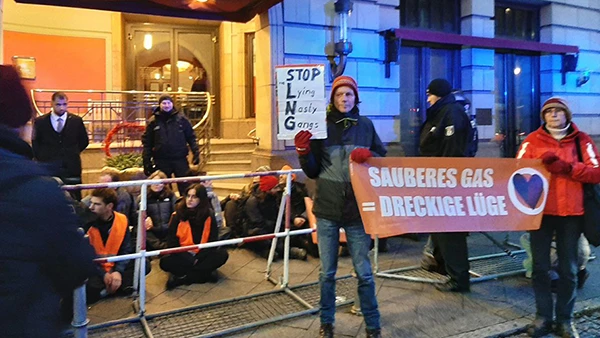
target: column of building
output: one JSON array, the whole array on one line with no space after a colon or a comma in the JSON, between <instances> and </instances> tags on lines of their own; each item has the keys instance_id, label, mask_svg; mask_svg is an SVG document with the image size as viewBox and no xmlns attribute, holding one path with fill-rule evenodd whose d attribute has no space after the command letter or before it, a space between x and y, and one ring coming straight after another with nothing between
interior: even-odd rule
<instances>
[{"instance_id":1,"label":"column of building","mask_svg":"<svg viewBox=\"0 0 600 338\"><path fill-rule=\"evenodd\" d=\"M490 109L494 115L495 98L494 93L495 88L494 55L495 53L493 49L470 48L464 48L461 52L461 61L462 89L466 95L471 99L472 105L471 109L474 113L479 109ZM494 15L494 0L462 0L461 7L461 34L480 37L493 38L495 33L493 17ZM492 139L495 133L495 129L494 125L480 125L478 128L480 139ZM480 142L480 151L478 151L478 156L495 151L492 149L485 149L487 145L498 148L495 143L484 143Z\"/></svg>"},{"instance_id":2,"label":"column of building","mask_svg":"<svg viewBox=\"0 0 600 338\"><path fill-rule=\"evenodd\" d=\"M588 1L585 6L579 6L578 2L568 3L555 1L551 4L541 8L540 15L540 42L558 44L575 45L580 48L576 71L566 73L566 80L564 85L562 78L562 55L541 55L540 64L541 73L540 77L541 97L542 101L554 95L558 95L567 99L573 112L573 121L583 130L594 135L600 135L600 122L598 118L598 108L600 104L600 70L598 66L600 62L600 1ZM578 84L578 78L582 78L585 71L589 72L590 77L588 82Z\"/></svg>"},{"instance_id":3,"label":"column of building","mask_svg":"<svg viewBox=\"0 0 600 338\"><path fill-rule=\"evenodd\" d=\"M293 141L277 141L277 114L275 98L274 67L278 65L307 64L326 64L326 78L329 78L329 61L326 55L333 55L333 46L336 41L336 20L337 16L331 0L286 0L283 5L277 5L269 10L269 24L257 31L257 49L264 57L270 50L270 60L256 61L262 69L257 70L257 119L256 123L257 133L261 140L257 155L265 155L270 152L272 166L277 166L281 162L297 163L297 157L293 148ZM384 142L393 142L398 140L398 135L390 126L394 125L394 117L399 113L399 65L392 64L390 79L385 77L383 38L378 32L384 30L399 27L399 18L396 0L380 0L376 2L356 1L348 23L351 30L349 36L354 51L350 54L343 74L354 77L359 85L361 115L369 116L373 121ZM266 110L260 110L260 104L271 104L271 116L265 116ZM260 35L270 34L268 39L259 39ZM329 95L330 84L326 83L327 95ZM267 47L266 41L271 42Z\"/></svg>"},{"instance_id":4,"label":"column of building","mask_svg":"<svg viewBox=\"0 0 600 338\"><path fill-rule=\"evenodd\" d=\"M3 59L3 51L4 47L3 42L3 0L0 0L0 61L4 60Z\"/></svg>"}]
</instances>

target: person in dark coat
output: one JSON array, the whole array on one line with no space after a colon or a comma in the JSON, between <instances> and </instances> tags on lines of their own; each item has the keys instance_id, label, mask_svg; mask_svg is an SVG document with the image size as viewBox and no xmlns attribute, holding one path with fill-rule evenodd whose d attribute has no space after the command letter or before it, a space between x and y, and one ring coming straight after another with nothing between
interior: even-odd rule
<instances>
[{"instance_id":1,"label":"person in dark coat","mask_svg":"<svg viewBox=\"0 0 600 338\"><path fill-rule=\"evenodd\" d=\"M184 177L189 175L190 170L187 158L188 152L188 146L192 153L193 157L192 163L197 166L200 162L200 156L198 142L191 124L189 120L181 113L174 108L172 96L167 95L162 95L159 99L159 106L154 111L153 115L150 119L142 136L144 173L149 177L155 170L160 170L170 177L174 174L177 177ZM189 183L178 183L178 188L181 196L183 196Z\"/></svg>"},{"instance_id":2,"label":"person in dark coat","mask_svg":"<svg viewBox=\"0 0 600 338\"><path fill-rule=\"evenodd\" d=\"M148 190L147 195L147 206L145 224L147 232L146 235L146 251L165 249L167 246L167 236L171 215L175 212L176 198L169 185L162 184L152 184ZM161 171L156 171L147 179L151 180L156 179L167 179L166 175ZM138 199L138 205L141 200L141 195Z\"/></svg>"},{"instance_id":3,"label":"person in dark coat","mask_svg":"<svg viewBox=\"0 0 600 338\"><path fill-rule=\"evenodd\" d=\"M52 95L52 112L46 114L35 119L33 127L32 145L35 159L41 162L47 162L50 166L51 174L60 178L66 185L78 184L82 183L81 177L82 169L80 153L87 148L89 141L88 134L83 122L82 118L67 111L68 105L68 98L66 94L62 92L57 92ZM81 195L80 191L74 191L74 196L77 200L81 200Z\"/></svg>"},{"instance_id":4,"label":"person in dark coat","mask_svg":"<svg viewBox=\"0 0 600 338\"><path fill-rule=\"evenodd\" d=\"M311 140L312 133L304 129L295 135L295 144L301 166L304 172L309 178L316 179L317 192L314 201L313 213L317 218L317 232L321 271L319 276L321 293L321 318L320 337L333 337L335 316L335 278L338 256L340 227L345 229L354 268L358 278L358 294L366 326L367 338L381 337L380 316L375 290L375 284L368 253L371 242L370 236L366 234L352 186L350 181L349 164L350 159L357 163L363 163L373 156L384 156L387 152L377 133L371 120L359 114L359 106L358 85L353 78L346 76L339 76L333 82L327 116L327 138L323 140Z\"/></svg>"},{"instance_id":5,"label":"person in dark coat","mask_svg":"<svg viewBox=\"0 0 600 338\"><path fill-rule=\"evenodd\" d=\"M425 122L421 129L420 140L420 155L430 157L465 157L471 125L462 105L455 102L455 96L451 94L452 88L451 84L445 79L434 79L427 87L427 100L430 106L427 110ZM461 232L453 233L436 233L431 235L431 241L433 245L433 256L428 264L421 264L426 269L448 274L451 278L447 283L435 285L440 291L461 292L470 292L468 252L466 239L467 233Z\"/></svg>"},{"instance_id":6,"label":"person in dark coat","mask_svg":"<svg viewBox=\"0 0 600 338\"><path fill-rule=\"evenodd\" d=\"M0 66L0 187L0 233L0 287L0 332L2 337L59 337L61 327L60 298L70 294L96 271L93 249L77 230L80 224L64 194L46 168L32 160L32 149L19 135L34 114L27 93L21 84L16 70L9 66Z\"/></svg>"},{"instance_id":7,"label":"person in dark coat","mask_svg":"<svg viewBox=\"0 0 600 338\"><path fill-rule=\"evenodd\" d=\"M170 223L167 238L168 247L173 248L218 241L218 230L206 189L202 184L196 184L189 187L185 192L185 198L179 201ZM195 249L190 251L172 254L163 257L160 262L160 268L171 274L166 285L167 290L186 284L212 282L217 282L218 278L217 269L226 263L229 257L227 251L219 247L215 248Z\"/></svg>"}]
</instances>

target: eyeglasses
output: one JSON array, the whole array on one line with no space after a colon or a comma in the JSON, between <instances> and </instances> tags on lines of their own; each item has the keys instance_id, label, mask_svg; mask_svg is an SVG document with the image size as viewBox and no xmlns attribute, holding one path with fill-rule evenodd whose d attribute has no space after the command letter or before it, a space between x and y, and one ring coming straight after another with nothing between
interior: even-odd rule
<instances>
[{"instance_id":1,"label":"eyeglasses","mask_svg":"<svg viewBox=\"0 0 600 338\"><path fill-rule=\"evenodd\" d=\"M543 111L543 114L551 114L556 113L557 115L562 114L564 115L566 113L564 109L560 108L558 108L552 107L554 108L549 108Z\"/></svg>"}]
</instances>

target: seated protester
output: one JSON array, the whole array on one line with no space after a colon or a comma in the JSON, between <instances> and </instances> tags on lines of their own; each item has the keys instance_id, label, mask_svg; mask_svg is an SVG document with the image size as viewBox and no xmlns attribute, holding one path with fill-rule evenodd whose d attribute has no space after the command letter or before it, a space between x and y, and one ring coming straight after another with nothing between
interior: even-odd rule
<instances>
[{"instance_id":1,"label":"seated protester","mask_svg":"<svg viewBox=\"0 0 600 338\"><path fill-rule=\"evenodd\" d=\"M137 229L138 220L137 205L133 196L127 189L126 187L119 187L116 189L117 197L117 202L115 205L114 211L124 214L127 218L129 225L135 229ZM120 179L120 171L111 167L104 167L101 171L98 183L105 183L118 182ZM91 196L88 195L82 200L89 208Z\"/></svg>"},{"instance_id":2,"label":"seated protester","mask_svg":"<svg viewBox=\"0 0 600 338\"><path fill-rule=\"evenodd\" d=\"M247 236L253 236L274 233L281 199L281 189L278 178L271 176L262 176L258 185L245 203L243 225L246 230ZM268 257L271 241L259 241L245 244L249 249L254 251L264 257ZM290 248L290 258L295 259L306 259L306 251L299 248ZM275 258L283 258L283 241L280 239L277 243ZM284 231L282 226L279 231Z\"/></svg>"},{"instance_id":3,"label":"seated protester","mask_svg":"<svg viewBox=\"0 0 600 338\"><path fill-rule=\"evenodd\" d=\"M117 194L114 189L106 188L92 190L90 201L90 210L98 216L97 220L92 223L87 233L90 243L94 248L98 257L103 257L130 254L134 252L131 240L131 235L128 225L127 216L113 210L117 202ZM100 263L97 275L89 279L86 287L88 304L95 303L104 295L110 295L119 292L125 294L132 292L134 269L134 260L111 263ZM146 264L147 270L145 274L149 273L150 265Z\"/></svg>"},{"instance_id":4,"label":"seated protester","mask_svg":"<svg viewBox=\"0 0 600 338\"><path fill-rule=\"evenodd\" d=\"M291 230L308 229L312 212L312 208L307 208L307 205L312 206L312 201L304 184L296 181L296 174L292 174L291 191L290 196L291 216L290 223ZM298 235L290 237L291 246L297 254L301 256L305 256L308 251L313 257L318 257L318 246L312 242L310 233L303 235ZM280 184L284 189L287 179L287 175L280 175ZM280 170L292 170L293 168L288 165L284 165ZM284 193L281 190L281 195Z\"/></svg>"},{"instance_id":5,"label":"seated protester","mask_svg":"<svg viewBox=\"0 0 600 338\"><path fill-rule=\"evenodd\" d=\"M167 238L168 248L180 247L217 241L217 227L215 219L205 187L200 184L195 184L186 188L185 197L176 204L176 210L171 219ZM165 271L171 273L166 286L168 291L180 285L189 285L193 283L217 282L218 278L216 270L226 263L229 257L227 251L221 248L208 248L203 250L195 249L190 251L167 255L160 260L160 267Z\"/></svg>"},{"instance_id":6,"label":"seated protester","mask_svg":"<svg viewBox=\"0 0 600 338\"><path fill-rule=\"evenodd\" d=\"M147 206L145 224L147 232L146 235L146 251L165 249L167 247L167 236L170 218L175 209L176 198L169 185L161 184L151 184L147 194ZM167 179L166 174L159 170L151 174L148 179L152 180ZM138 199L138 205L141 201L141 195Z\"/></svg>"},{"instance_id":7,"label":"seated protester","mask_svg":"<svg viewBox=\"0 0 600 338\"><path fill-rule=\"evenodd\" d=\"M231 236L235 238L244 237L248 235L244 233L243 224L243 212L244 206L248 198L254 190L258 187L259 183L260 177L256 175L251 183L247 184L239 193L232 193L220 202L221 210L223 210L223 214L226 226L231 229ZM270 166L260 166L254 172L262 172L271 171Z\"/></svg>"},{"instance_id":8,"label":"seated protester","mask_svg":"<svg viewBox=\"0 0 600 338\"><path fill-rule=\"evenodd\" d=\"M223 221L223 212L221 207L221 203L218 198L213 189L213 182L210 180L207 180L200 182L206 189L211 203L211 208L214 214L218 230L218 240L230 239L231 234L231 229L226 227ZM202 176L206 175L206 171L198 171L193 173L193 175Z\"/></svg>"}]
</instances>

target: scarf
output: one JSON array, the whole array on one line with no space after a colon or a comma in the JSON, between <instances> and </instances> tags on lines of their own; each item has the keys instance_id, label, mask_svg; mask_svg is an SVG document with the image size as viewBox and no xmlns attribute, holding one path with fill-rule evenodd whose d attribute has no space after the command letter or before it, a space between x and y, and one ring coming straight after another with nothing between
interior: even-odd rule
<instances>
[{"instance_id":1,"label":"scarf","mask_svg":"<svg viewBox=\"0 0 600 338\"><path fill-rule=\"evenodd\" d=\"M356 105L349 113L341 113L335 108L333 104L329 104L327 108L327 118L334 123L343 125L344 131L353 126L357 125L358 121L359 111L358 107Z\"/></svg>"}]
</instances>

